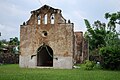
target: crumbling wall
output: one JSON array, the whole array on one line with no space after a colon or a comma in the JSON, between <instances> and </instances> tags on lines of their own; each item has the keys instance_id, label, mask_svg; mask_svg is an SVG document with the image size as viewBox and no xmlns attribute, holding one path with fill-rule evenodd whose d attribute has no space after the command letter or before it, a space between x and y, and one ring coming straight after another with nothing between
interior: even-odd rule
<instances>
[{"instance_id":1,"label":"crumbling wall","mask_svg":"<svg viewBox=\"0 0 120 80\"><path fill-rule=\"evenodd\" d=\"M75 50L74 59L75 63L82 63L86 60L87 60L89 55L88 54L88 44L86 40L85 40L83 36L83 32L76 32L74 33L75 37Z\"/></svg>"},{"instance_id":2,"label":"crumbling wall","mask_svg":"<svg viewBox=\"0 0 120 80\"><path fill-rule=\"evenodd\" d=\"M39 9L35 10L31 12L31 16L29 20L28 21L23 23L20 28L20 53L21 51L20 58L20 63L19 61L20 67L33 67L33 68L37 67L37 51L40 46L44 44L43 43L51 47L53 51L53 67L56 68L66 68L71 69L73 65L73 34L74 36L73 29L73 24L71 23L66 23L66 21L63 17L61 13L61 10L52 8L52 7L45 5ZM35 57L30 57L33 56Z\"/></svg>"},{"instance_id":3,"label":"crumbling wall","mask_svg":"<svg viewBox=\"0 0 120 80\"><path fill-rule=\"evenodd\" d=\"M82 53L81 59L83 63L84 61L89 59L89 52L88 48L89 50L88 42L84 39L83 38L83 42L82 47L83 45L82 49L83 50Z\"/></svg>"}]
</instances>

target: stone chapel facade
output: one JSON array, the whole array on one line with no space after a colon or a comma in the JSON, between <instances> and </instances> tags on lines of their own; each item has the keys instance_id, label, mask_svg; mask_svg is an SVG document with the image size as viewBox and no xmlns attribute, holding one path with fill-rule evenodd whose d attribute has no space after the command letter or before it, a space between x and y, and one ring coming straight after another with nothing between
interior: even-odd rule
<instances>
[{"instance_id":1,"label":"stone chapel facade","mask_svg":"<svg viewBox=\"0 0 120 80\"><path fill-rule=\"evenodd\" d=\"M74 32L74 24L69 21L67 22L65 18L62 16L61 11L60 9L56 9L51 7L47 5L45 5L40 8L31 12L31 16L29 20L28 21L23 23L24 24L20 26L20 54L19 63L20 67L30 68L45 67L49 67L65 69L72 69L74 64L74 62L80 62L87 58L89 56L85 56L81 55L84 54L82 50L84 43L83 45L84 39L83 41L83 36L82 32Z\"/></svg>"}]
</instances>

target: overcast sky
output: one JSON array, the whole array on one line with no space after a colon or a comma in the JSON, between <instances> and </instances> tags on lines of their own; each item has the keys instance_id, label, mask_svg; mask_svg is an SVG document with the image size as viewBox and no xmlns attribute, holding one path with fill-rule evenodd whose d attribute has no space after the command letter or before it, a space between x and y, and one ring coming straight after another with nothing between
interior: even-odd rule
<instances>
[{"instance_id":1,"label":"overcast sky","mask_svg":"<svg viewBox=\"0 0 120 80\"><path fill-rule=\"evenodd\" d=\"M120 11L120 0L0 0L0 31L2 34L2 36L0 36L0 39L5 39L9 40L9 38L14 37L19 37L20 27L20 26L23 22L28 20L30 16L30 11L35 10L46 4L55 8L61 9L63 15L66 20L70 19L74 24L75 26L75 31L83 31L83 33L86 29L84 22L84 18L88 19L91 23L91 25L94 21L99 20L103 22L104 22L108 21L104 19L104 14L107 12L115 12Z\"/></svg>"}]
</instances>

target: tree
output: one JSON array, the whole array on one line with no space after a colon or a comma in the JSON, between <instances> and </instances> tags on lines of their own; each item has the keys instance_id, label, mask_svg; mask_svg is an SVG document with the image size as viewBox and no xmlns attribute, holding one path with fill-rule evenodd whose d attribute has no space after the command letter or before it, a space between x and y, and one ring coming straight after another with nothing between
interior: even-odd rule
<instances>
[{"instance_id":1,"label":"tree","mask_svg":"<svg viewBox=\"0 0 120 80\"><path fill-rule=\"evenodd\" d=\"M85 37L89 42L90 55L91 54L98 54L98 52L99 48L106 45L106 41L105 41L107 33L109 32L106 31L106 27L105 23L101 23L100 21L95 21L92 27L87 19L85 19L85 23L87 28L87 31L85 33Z\"/></svg>"},{"instance_id":2,"label":"tree","mask_svg":"<svg viewBox=\"0 0 120 80\"><path fill-rule=\"evenodd\" d=\"M118 13L111 13L113 14L107 13L105 14L105 18L109 20L108 25L107 23L109 31L109 36L108 34L109 38L108 36L109 40L108 38L109 41L107 41L108 43L104 48L103 46L100 50L100 53L102 57L103 61L102 62L102 67L107 69L120 70L120 41L119 34L120 36L119 32L116 31L116 26L120 25L120 12L116 12Z\"/></svg>"},{"instance_id":3,"label":"tree","mask_svg":"<svg viewBox=\"0 0 120 80\"><path fill-rule=\"evenodd\" d=\"M120 12L115 12L117 13L113 13L109 14L111 13L106 13L105 16L105 18L109 20L108 24L108 28L112 31L116 31L115 30L117 24L120 25Z\"/></svg>"},{"instance_id":4,"label":"tree","mask_svg":"<svg viewBox=\"0 0 120 80\"><path fill-rule=\"evenodd\" d=\"M116 70L120 70L120 47L112 46L105 46L107 47L102 47L100 50L100 54L102 58L101 65L103 68L108 69Z\"/></svg>"},{"instance_id":5,"label":"tree","mask_svg":"<svg viewBox=\"0 0 120 80\"><path fill-rule=\"evenodd\" d=\"M0 63L6 64L9 63L7 64L14 63L18 63L19 58L19 54L15 54L20 52L18 51L16 51L16 47L18 47L20 42L19 41L17 37L13 38L10 38L10 41L2 40L0 42Z\"/></svg>"},{"instance_id":6,"label":"tree","mask_svg":"<svg viewBox=\"0 0 120 80\"><path fill-rule=\"evenodd\" d=\"M117 13L113 13L109 14L111 13L107 13L106 12L105 17L108 21L108 24L107 24L109 32L110 32L109 35L109 36L110 42L109 40L108 44L113 45L114 43L114 38L116 40L120 37L118 37L120 34L120 33L116 31L116 28L117 26L120 27L120 12L115 12Z\"/></svg>"},{"instance_id":7,"label":"tree","mask_svg":"<svg viewBox=\"0 0 120 80\"><path fill-rule=\"evenodd\" d=\"M17 37L13 38L10 38L9 44L12 45L16 46L19 45L20 42L19 41Z\"/></svg>"},{"instance_id":8,"label":"tree","mask_svg":"<svg viewBox=\"0 0 120 80\"><path fill-rule=\"evenodd\" d=\"M20 42L17 37L13 38L10 38L9 45L11 48L11 50L9 50L13 53L16 53L16 51L17 53L16 48L20 48L19 47Z\"/></svg>"},{"instance_id":9,"label":"tree","mask_svg":"<svg viewBox=\"0 0 120 80\"><path fill-rule=\"evenodd\" d=\"M89 45L91 55L95 55L92 53L95 53L99 55L99 53L102 58L102 62L101 60L102 67L108 69L108 68L111 69L120 69L120 39L119 37L120 33L116 31L116 26L120 25L120 12L116 12L118 13L111 13L113 14L107 13L105 14L105 18L109 20L108 21L107 25L104 23L99 22L101 21L95 21L92 27L91 26L88 20L85 19L85 23L87 27L87 31L85 33L85 37L89 42L89 43L90 47Z\"/></svg>"}]
</instances>

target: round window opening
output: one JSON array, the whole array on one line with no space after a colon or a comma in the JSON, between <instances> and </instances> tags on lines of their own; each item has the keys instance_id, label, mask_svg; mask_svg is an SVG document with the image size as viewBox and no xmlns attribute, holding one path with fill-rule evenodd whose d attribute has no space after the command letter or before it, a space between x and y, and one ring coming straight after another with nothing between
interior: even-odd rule
<instances>
[{"instance_id":1,"label":"round window opening","mask_svg":"<svg viewBox=\"0 0 120 80\"><path fill-rule=\"evenodd\" d=\"M45 37L48 35L47 31L42 31L42 36Z\"/></svg>"}]
</instances>

